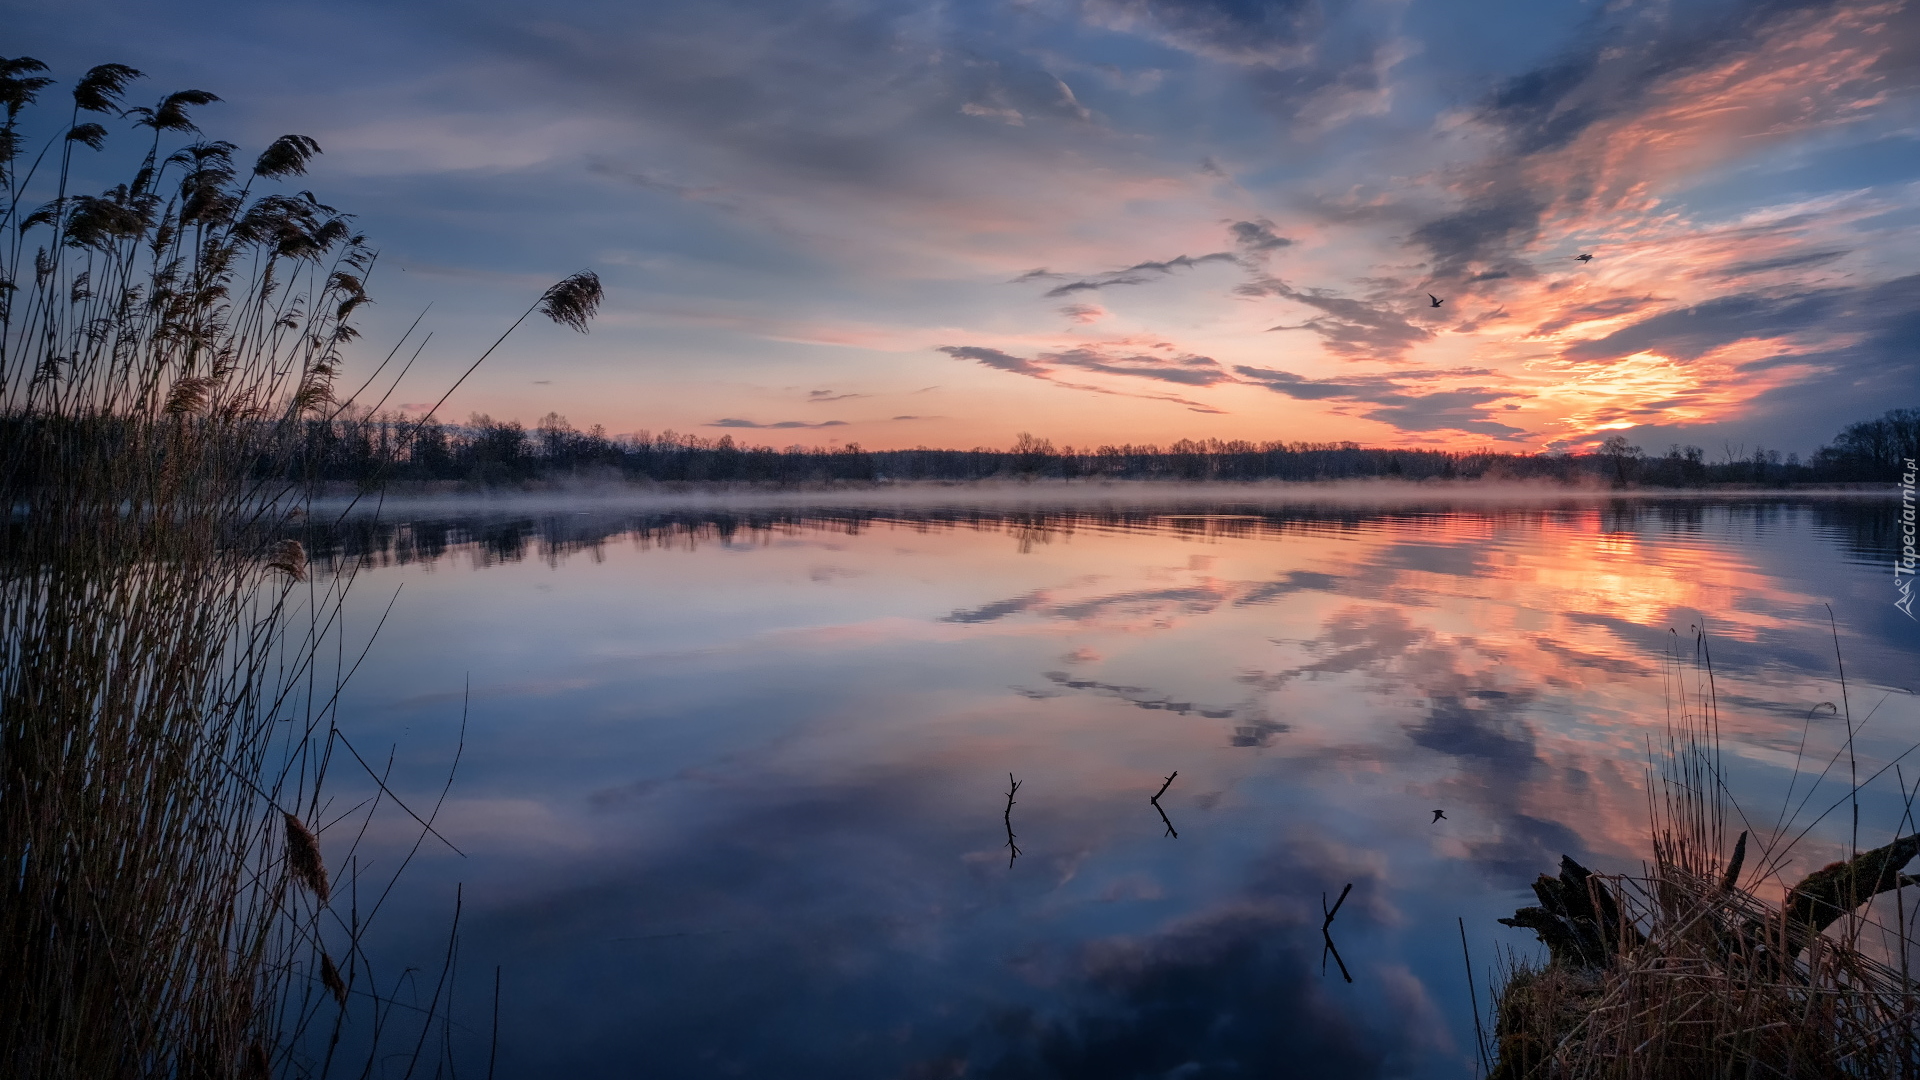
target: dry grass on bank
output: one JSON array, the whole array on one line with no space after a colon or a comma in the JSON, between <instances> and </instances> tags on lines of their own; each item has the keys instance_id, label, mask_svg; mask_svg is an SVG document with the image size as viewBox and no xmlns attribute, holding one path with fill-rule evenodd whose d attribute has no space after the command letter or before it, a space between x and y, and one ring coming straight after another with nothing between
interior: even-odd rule
<instances>
[{"instance_id":1,"label":"dry grass on bank","mask_svg":"<svg viewBox=\"0 0 1920 1080\"><path fill-rule=\"evenodd\" d=\"M1725 787L1709 669L1701 665L1700 708L1671 721L1651 800L1654 860L1642 875L1599 875L1564 857L1558 877L1540 876L1533 888L1541 903L1500 921L1534 930L1550 950L1546 964L1509 960L1496 993L1492 1076L1501 1080L1653 1080L1657 1078L1909 1078L1920 1076L1920 991L1906 965L1914 932L1905 912L1917 879L1900 871L1920 849L1912 815L1912 793L1892 842L1831 864L1787 889L1776 873L1806 829L1789 817L1757 843L1744 830L1729 844L1727 822L1738 812ZM1844 808L1866 782L1849 769L1853 792L1834 805ZM1779 904L1755 894L1762 888L1785 889ZM1891 925L1872 915L1890 911ZM1891 902L1868 906L1881 893ZM1853 751L1849 716L1848 765Z\"/></svg>"}]
</instances>

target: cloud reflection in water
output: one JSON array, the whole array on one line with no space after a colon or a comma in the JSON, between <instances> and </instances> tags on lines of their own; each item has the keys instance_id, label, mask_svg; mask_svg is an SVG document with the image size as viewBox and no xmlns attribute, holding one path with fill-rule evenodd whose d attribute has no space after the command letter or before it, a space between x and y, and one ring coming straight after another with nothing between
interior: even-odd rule
<instances>
[{"instance_id":1,"label":"cloud reflection in water","mask_svg":"<svg viewBox=\"0 0 1920 1080\"><path fill-rule=\"evenodd\" d=\"M1877 613L1879 568L1854 561L1884 525L1859 503L1570 503L1422 513L1299 508L1254 512L814 511L428 522L315 538L316 557L371 556L367 594L407 581L387 641L350 692L368 737L448 723L444 688L475 672L473 734L444 829L476 858L420 871L467 882L466 966L508 972L510 1075L598 1075L631 1067L665 1075L1106 1076L1123 1063L1145 1075L1211 1076L1288 1067L1318 1075L1466 1076L1465 1010L1453 918L1462 914L1481 940L1527 945L1491 925L1530 878L1566 852L1590 864L1639 859L1645 737L1660 725L1667 631L1712 619L1735 767L1760 790L1784 778L1769 755L1828 689L1818 650L1833 597L1852 673L1865 683L1894 681L1916 641ZM1340 944L1354 987L1318 975L1317 904L1352 880ZM1867 740L1874 755L1920 728L1910 698L1890 701ZM1180 770L1180 843L1139 803L1172 770ZM1008 870L1001 813L1008 770L1020 777L1018 865ZM496 807L514 807L550 839L543 848L506 836Z\"/></svg>"}]
</instances>

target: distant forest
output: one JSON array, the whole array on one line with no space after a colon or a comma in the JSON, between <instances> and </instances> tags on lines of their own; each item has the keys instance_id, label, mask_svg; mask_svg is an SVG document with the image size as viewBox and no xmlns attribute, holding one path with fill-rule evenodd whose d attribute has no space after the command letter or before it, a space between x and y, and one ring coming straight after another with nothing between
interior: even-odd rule
<instances>
[{"instance_id":1,"label":"distant forest","mask_svg":"<svg viewBox=\"0 0 1920 1080\"><path fill-rule=\"evenodd\" d=\"M389 415L346 415L310 422L295 468L307 478L375 485L390 481L435 481L494 486L572 479L666 483L743 483L790 486L839 482L1025 480L1329 481L1360 479L1431 480L1544 480L1564 483L1683 488L1727 484L1771 486L1894 481L1906 458L1920 457L1920 408L1902 408L1849 426L1807 460L1762 448L1726 447L1713 460L1700 446L1676 446L1652 453L1615 434L1596 452L1576 454L1371 448L1348 442L1331 443L1182 440L1169 445L1054 446L1051 441L1022 433L1011 448L867 450L856 444L835 448L742 446L731 435L709 438L668 432L609 438L598 426L583 433L552 413L533 428L476 414L466 425L424 424Z\"/></svg>"}]
</instances>

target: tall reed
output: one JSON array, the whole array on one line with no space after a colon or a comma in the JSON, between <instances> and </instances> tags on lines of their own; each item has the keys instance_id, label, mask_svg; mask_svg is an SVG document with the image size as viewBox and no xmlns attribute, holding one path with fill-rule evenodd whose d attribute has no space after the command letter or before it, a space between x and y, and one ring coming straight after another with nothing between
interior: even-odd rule
<instances>
[{"instance_id":1,"label":"tall reed","mask_svg":"<svg viewBox=\"0 0 1920 1080\"><path fill-rule=\"evenodd\" d=\"M244 166L234 145L204 138L192 115L217 97L186 89L144 107L121 108L139 72L114 63L93 68L73 86L57 130L32 146L26 120L53 83L37 60L0 58L0 491L7 513L0 548L0 1056L0 1075L55 1078L264 1076L292 1069L294 1049L331 999L341 1008L366 977L357 950L358 920L336 912L319 838L322 782L346 745L333 721L340 681L338 615L353 573L310 575L300 545L279 538L304 489L294 454L305 428L346 407L334 388L374 255L347 215L282 183L302 175L320 146L306 136L284 135ZM136 141L122 180L92 194L76 191L110 151L107 122L130 119ZM589 273L542 297L583 328L599 290Z\"/></svg>"}]
</instances>

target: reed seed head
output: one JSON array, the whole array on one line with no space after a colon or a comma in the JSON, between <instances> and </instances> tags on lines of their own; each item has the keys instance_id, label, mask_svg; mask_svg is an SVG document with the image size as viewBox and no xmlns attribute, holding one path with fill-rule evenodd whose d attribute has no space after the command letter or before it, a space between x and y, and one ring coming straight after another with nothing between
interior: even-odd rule
<instances>
[{"instance_id":1,"label":"reed seed head","mask_svg":"<svg viewBox=\"0 0 1920 1080\"><path fill-rule=\"evenodd\" d=\"M295 581L303 581L307 579L307 557L303 547L298 540L288 539L282 541L275 546L267 568L279 570L287 574ZM294 821L289 814L289 823Z\"/></svg>"},{"instance_id":2,"label":"reed seed head","mask_svg":"<svg viewBox=\"0 0 1920 1080\"><path fill-rule=\"evenodd\" d=\"M143 73L126 65L110 63L91 68L76 85L73 94L76 106L83 111L104 112L119 112L119 96L132 80L143 77Z\"/></svg>"},{"instance_id":3,"label":"reed seed head","mask_svg":"<svg viewBox=\"0 0 1920 1080\"><path fill-rule=\"evenodd\" d=\"M584 333L588 331L588 322L595 314L602 298L602 287L597 274L590 270L583 270L568 277L548 289L540 301L539 310L553 321Z\"/></svg>"},{"instance_id":4,"label":"reed seed head","mask_svg":"<svg viewBox=\"0 0 1920 1080\"><path fill-rule=\"evenodd\" d=\"M322 904L327 902L330 894L327 876L317 840L311 831L293 814L282 812L285 819L289 868L294 877L313 893Z\"/></svg>"},{"instance_id":5,"label":"reed seed head","mask_svg":"<svg viewBox=\"0 0 1920 1080\"><path fill-rule=\"evenodd\" d=\"M340 1006L344 1007L347 999L348 989L333 959L323 951L322 956L321 974L323 983L333 995Z\"/></svg>"},{"instance_id":6,"label":"reed seed head","mask_svg":"<svg viewBox=\"0 0 1920 1080\"><path fill-rule=\"evenodd\" d=\"M47 70L47 65L31 57L0 58L0 106L4 106L10 118L22 109L35 101L39 91L55 81L49 77L38 76L31 73Z\"/></svg>"},{"instance_id":7,"label":"reed seed head","mask_svg":"<svg viewBox=\"0 0 1920 1080\"><path fill-rule=\"evenodd\" d=\"M67 132L66 139L69 141L82 143L95 150L102 150L107 134L106 128L97 123L90 122L77 125Z\"/></svg>"},{"instance_id":8,"label":"reed seed head","mask_svg":"<svg viewBox=\"0 0 1920 1080\"><path fill-rule=\"evenodd\" d=\"M179 379L170 391L164 411L170 416L180 417L197 413L204 409L214 382L210 377L196 376Z\"/></svg>"},{"instance_id":9,"label":"reed seed head","mask_svg":"<svg viewBox=\"0 0 1920 1080\"><path fill-rule=\"evenodd\" d=\"M307 163L312 156L322 153L318 143L310 137L290 133L277 139L258 157L253 174L260 177L275 178L305 174Z\"/></svg>"},{"instance_id":10,"label":"reed seed head","mask_svg":"<svg viewBox=\"0 0 1920 1080\"><path fill-rule=\"evenodd\" d=\"M324 375L314 374L308 376L295 393L291 405L296 416L323 411L333 400L332 390Z\"/></svg>"},{"instance_id":11,"label":"reed seed head","mask_svg":"<svg viewBox=\"0 0 1920 1080\"><path fill-rule=\"evenodd\" d=\"M128 110L128 114L140 117L135 123L161 131L169 130L196 133L200 130L191 120L187 112L188 107L215 103L221 100L217 95L205 91L188 89L169 94L153 109L139 108Z\"/></svg>"}]
</instances>

